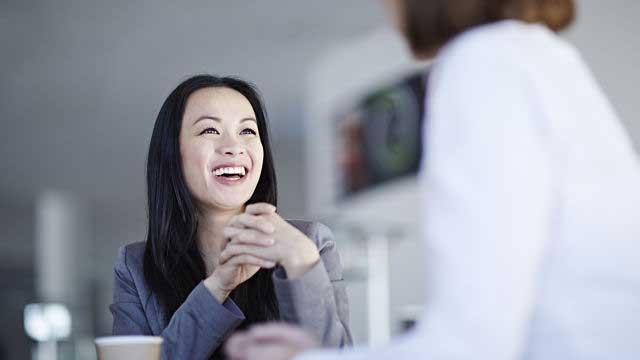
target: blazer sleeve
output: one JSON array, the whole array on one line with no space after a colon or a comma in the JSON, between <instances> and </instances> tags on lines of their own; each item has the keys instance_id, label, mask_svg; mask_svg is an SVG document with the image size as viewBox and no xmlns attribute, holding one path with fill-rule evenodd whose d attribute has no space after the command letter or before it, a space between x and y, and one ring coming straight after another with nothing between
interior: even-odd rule
<instances>
[{"instance_id":1,"label":"blazer sleeve","mask_svg":"<svg viewBox=\"0 0 640 360\"><path fill-rule=\"evenodd\" d=\"M223 342L244 319L244 315L231 299L227 299L223 304L219 304L215 298L201 282L193 290L182 305L176 311L163 331L158 335L163 338L162 351L162 359L207 359ZM117 258L114 268L114 274L115 280L113 298L113 303L110 307L113 317L113 335L154 335L150 327L149 322L143 306L143 302L128 263L126 247L122 247Z\"/></svg>"},{"instance_id":2,"label":"blazer sleeve","mask_svg":"<svg viewBox=\"0 0 640 360\"><path fill-rule=\"evenodd\" d=\"M285 270L279 267L274 271L273 278L276 295L279 303L281 318L286 321L297 323L317 337L325 347L341 347L352 344L352 339L348 324L349 318L348 301L341 263L332 232L325 225L318 223L310 223L305 232L317 245L319 249L321 260L301 277L294 279L287 279Z\"/></svg>"}]
</instances>

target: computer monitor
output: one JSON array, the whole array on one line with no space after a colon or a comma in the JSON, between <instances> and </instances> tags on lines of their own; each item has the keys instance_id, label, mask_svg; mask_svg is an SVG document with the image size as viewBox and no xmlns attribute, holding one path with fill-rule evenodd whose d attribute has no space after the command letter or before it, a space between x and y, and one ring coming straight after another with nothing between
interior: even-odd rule
<instances>
[{"instance_id":1,"label":"computer monitor","mask_svg":"<svg viewBox=\"0 0 640 360\"><path fill-rule=\"evenodd\" d=\"M417 173L423 149L422 138L423 119L425 112L425 87L427 75L423 72L416 72L409 75L396 82L373 89L337 116L336 126L338 139L338 163L341 188L340 197L344 198L398 178Z\"/></svg>"}]
</instances>

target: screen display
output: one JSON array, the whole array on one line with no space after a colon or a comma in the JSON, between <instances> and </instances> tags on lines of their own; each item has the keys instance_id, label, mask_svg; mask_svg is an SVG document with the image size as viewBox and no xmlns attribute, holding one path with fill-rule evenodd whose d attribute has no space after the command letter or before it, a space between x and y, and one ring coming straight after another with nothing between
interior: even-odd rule
<instances>
[{"instance_id":1,"label":"screen display","mask_svg":"<svg viewBox=\"0 0 640 360\"><path fill-rule=\"evenodd\" d=\"M425 89L426 77L424 73L420 72L408 76L395 83L372 90L353 105L340 113L337 119L338 139L338 159L342 197L348 196L400 177L417 173L422 153L422 130L425 111Z\"/></svg>"}]
</instances>

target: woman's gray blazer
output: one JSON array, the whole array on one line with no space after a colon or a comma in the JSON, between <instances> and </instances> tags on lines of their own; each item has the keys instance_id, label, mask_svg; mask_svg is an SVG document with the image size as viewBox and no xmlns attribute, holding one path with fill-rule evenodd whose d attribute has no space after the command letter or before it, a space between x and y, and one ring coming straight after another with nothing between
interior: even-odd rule
<instances>
[{"instance_id":1,"label":"woman's gray blazer","mask_svg":"<svg viewBox=\"0 0 640 360\"><path fill-rule=\"evenodd\" d=\"M115 279L113 303L110 307L113 317L113 335L153 335L163 337L162 359L207 359L244 320L243 313L230 298L220 305L201 281L170 319L166 319L154 293L150 291L143 274L144 242L138 242L121 247L114 267ZM351 344L351 337L348 325L348 303L340 260L331 231L325 226L319 223L293 220L289 222L313 240L320 251L321 261L299 279L287 279L283 268L276 268L273 274L274 287L282 320L297 323L316 336L324 346L342 346Z\"/></svg>"}]
</instances>

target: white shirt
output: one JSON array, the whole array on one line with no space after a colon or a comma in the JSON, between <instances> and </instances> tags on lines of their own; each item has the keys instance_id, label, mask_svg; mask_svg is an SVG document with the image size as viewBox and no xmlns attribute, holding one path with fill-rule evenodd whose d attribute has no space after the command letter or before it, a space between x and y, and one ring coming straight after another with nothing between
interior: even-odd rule
<instances>
[{"instance_id":1,"label":"white shirt","mask_svg":"<svg viewBox=\"0 0 640 360\"><path fill-rule=\"evenodd\" d=\"M379 349L351 349L338 356L335 352L306 353L299 359L487 359L496 360L529 359L561 360L580 359L640 359L640 167L630 141L612 107L575 49L543 26L505 21L470 30L452 40L438 55L429 86L425 161L422 173L424 233L427 244L427 308L416 330Z\"/></svg>"}]
</instances>

